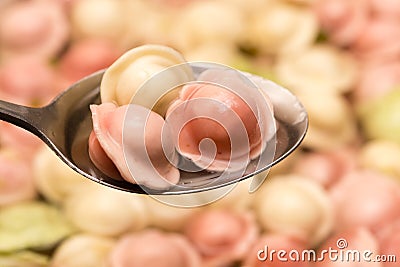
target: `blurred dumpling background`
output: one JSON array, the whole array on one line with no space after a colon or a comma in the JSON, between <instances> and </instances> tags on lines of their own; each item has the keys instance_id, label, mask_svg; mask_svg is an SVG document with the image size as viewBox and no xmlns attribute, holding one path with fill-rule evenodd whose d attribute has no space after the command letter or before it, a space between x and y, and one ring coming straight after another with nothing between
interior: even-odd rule
<instances>
[{"instance_id":1,"label":"blurred dumpling background","mask_svg":"<svg viewBox=\"0 0 400 267\"><path fill-rule=\"evenodd\" d=\"M30 106L44 105L70 85L89 74L109 66L128 49L145 44L158 44L170 46L183 54L188 61L210 61L220 63L273 80L296 94L307 109L310 121L308 133L299 150L270 170L266 180L259 190L252 194L248 194L249 180L238 184L221 200L199 207L184 208L167 205L160 199L123 193L95 184L70 170L34 136L14 126L0 121L0 266L50 267L115 267L150 266L156 262L158 267L197 266L219 267L224 266L343 266L341 262L283 262L260 261L256 253L267 245L272 249L311 249L317 252L329 246L336 248L338 238L346 238L349 248L396 255L400 261L399 235L387 234L399 230L400 209L400 0L76 0L1 0L0 5L0 99ZM181 201L214 200L215 191L184 196ZM373 266L390 267L396 263L380 262Z\"/></svg>"}]
</instances>

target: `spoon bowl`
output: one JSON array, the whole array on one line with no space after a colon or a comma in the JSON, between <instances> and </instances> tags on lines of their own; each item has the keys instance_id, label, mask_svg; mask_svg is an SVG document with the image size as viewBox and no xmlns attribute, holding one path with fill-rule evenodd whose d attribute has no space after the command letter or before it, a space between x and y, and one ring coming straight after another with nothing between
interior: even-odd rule
<instances>
[{"instance_id":1,"label":"spoon bowl","mask_svg":"<svg viewBox=\"0 0 400 267\"><path fill-rule=\"evenodd\" d=\"M88 151L88 141L92 126L91 112L89 106L93 104L100 104L100 85L104 72L102 70L86 77L71 86L48 105L40 108L27 107L0 100L0 119L25 129L36 135L42 140L71 168L83 176L93 181L112 188L138 194L171 195L200 192L221 187L232 184L251 177L268 169L282 160L297 148L303 139L307 130L308 124L307 115L303 107L294 96L285 89L284 94L289 95L297 101L292 107L296 118L288 118L284 109L275 109L275 118L279 126L274 139L275 153L271 162L260 165L250 162L245 171L239 176L235 173L223 179L217 179L219 174L214 172L201 171L197 172L181 172L180 180L178 184L166 191L158 191L107 176L98 169L90 159Z\"/></svg>"}]
</instances>

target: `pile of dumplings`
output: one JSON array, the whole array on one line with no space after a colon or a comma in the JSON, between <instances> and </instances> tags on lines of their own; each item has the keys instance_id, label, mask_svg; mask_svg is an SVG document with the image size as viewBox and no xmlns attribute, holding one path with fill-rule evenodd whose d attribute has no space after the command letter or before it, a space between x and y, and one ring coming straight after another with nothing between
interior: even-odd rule
<instances>
[{"instance_id":1,"label":"pile of dumplings","mask_svg":"<svg viewBox=\"0 0 400 267\"><path fill-rule=\"evenodd\" d=\"M180 178L179 155L190 163L182 169L187 172L203 171L218 173L222 178L224 172L244 173L249 163L260 156L276 132L276 123L274 118L273 105L268 94L277 94L278 90L276 85L252 76L243 74L226 66L208 62L196 63L203 68L196 76L194 71L195 63L186 62L180 53L167 46L149 44L133 48L125 53L105 71L100 84L101 105L90 105L92 114L93 128L89 138L89 156L97 168L114 179L122 178L126 181L153 189L167 190L178 183ZM288 91L281 93L280 102L284 102ZM290 96L287 102L292 103L295 96ZM305 116L303 111L298 117ZM287 104L281 110L287 109Z\"/></svg>"},{"instance_id":2,"label":"pile of dumplings","mask_svg":"<svg viewBox=\"0 0 400 267\"><path fill-rule=\"evenodd\" d=\"M310 124L306 137L298 150L270 170L264 183L256 192L249 194L250 180L238 183L223 197L215 201L222 192L216 190L176 197L166 196L157 198L120 192L89 181L67 167L38 138L5 122L0 122L0 266L31 267L134 267L139 266L180 267L205 266L209 267L304 266L362 266L391 267L400 262L400 2L391 0L165 0L5 0L0 2L0 99L28 106L43 106L74 82L96 71L107 68L112 76L112 66L132 49L150 44L174 49L170 61L158 63L164 67L188 61L210 61L261 76L287 88L297 96L307 109ZM372 257L377 255L396 256L397 263L388 261L345 263L325 258L319 261L286 261L260 259L260 250L312 250L318 253L329 248L338 249L339 241L346 241L346 249L372 252ZM144 82L148 76L134 77L122 74L122 82L115 84L111 76L107 86L119 89L102 92L102 105L114 110L129 103L132 89ZM176 182L175 170L167 164L161 172ZM156 124L169 112L161 107L153 119ZM209 203L205 205L173 206L165 203ZM110 168L104 171L121 176L121 169ZM90 141L96 148L97 136L94 132ZM93 115L103 113L98 107L92 107ZM156 64L151 64L153 73L159 71ZM131 66L134 72L142 66Z\"/></svg>"}]
</instances>

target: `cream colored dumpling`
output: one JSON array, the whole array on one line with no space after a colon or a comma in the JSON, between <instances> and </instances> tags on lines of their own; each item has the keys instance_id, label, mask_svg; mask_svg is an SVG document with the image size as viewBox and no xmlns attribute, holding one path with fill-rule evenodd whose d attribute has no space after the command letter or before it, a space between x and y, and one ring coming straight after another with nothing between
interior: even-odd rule
<instances>
[{"instance_id":1,"label":"cream colored dumpling","mask_svg":"<svg viewBox=\"0 0 400 267\"><path fill-rule=\"evenodd\" d=\"M113 102L119 105L129 104L134 96L145 81L155 74L169 67L185 63L185 60L181 54L172 48L160 45L144 45L128 51L113 63L105 72L101 84L101 99L103 103L108 102ZM189 67L184 66L181 68L174 69L177 71L168 72L168 77L163 76L163 80L156 84L146 93L153 94L157 94L155 100L162 95L161 89L165 92L179 84L192 80L192 73ZM155 102L149 104L154 106Z\"/></svg>"},{"instance_id":2,"label":"cream colored dumpling","mask_svg":"<svg viewBox=\"0 0 400 267\"><path fill-rule=\"evenodd\" d=\"M192 1L194 2L187 6L174 20L173 31L171 31L172 41L180 49L182 49L185 54L190 52L198 46L217 41L222 42L228 46L237 43L245 31L245 18L242 9L225 1Z\"/></svg>"},{"instance_id":3,"label":"cream colored dumpling","mask_svg":"<svg viewBox=\"0 0 400 267\"><path fill-rule=\"evenodd\" d=\"M378 139L372 140L364 144L360 150L358 160L361 166L367 168L378 171L383 173L394 177L400 179L400 167L399 162L400 156L400 145L396 142Z\"/></svg>"},{"instance_id":4,"label":"cream colored dumpling","mask_svg":"<svg viewBox=\"0 0 400 267\"><path fill-rule=\"evenodd\" d=\"M313 43L318 33L318 23L316 17L310 9L297 5L286 4L281 1L260 8L252 17L249 22L248 30L245 36L249 44L257 48L261 52L265 54L285 54L303 50Z\"/></svg>"},{"instance_id":5,"label":"cream colored dumpling","mask_svg":"<svg viewBox=\"0 0 400 267\"><path fill-rule=\"evenodd\" d=\"M63 203L70 194L81 190L85 190L89 187L96 187L97 185L76 172L70 168L50 150L47 146L43 146L38 152L33 162L33 174L35 182L39 192L49 201L57 203Z\"/></svg>"},{"instance_id":6,"label":"cream colored dumpling","mask_svg":"<svg viewBox=\"0 0 400 267\"><path fill-rule=\"evenodd\" d=\"M128 13L123 1L105 0L82 0L78 1L71 1L71 13L70 15L72 30L73 39L97 38L106 40L115 45L118 46L125 42L128 28L128 23L131 14Z\"/></svg>"},{"instance_id":7,"label":"cream colored dumpling","mask_svg":"<svg viewBox=\"0 0 400 267\"><path fill-rule=\"evenodd\" d=\"M357 80L358 67L353 57L349 54L340 50L333 46L325 45L314 45L308 49L296 51L295 53L285 54L279 57L275 66L276 75L283 85L291 89L296 93L315 93L319 92L326 93L345 93L351 90Z\"/></svg>"},{"instance_id":8,"label":"cream colored dumpling","mask_svg":"<svg viewBox=\"0 0 400 267\"><path fill-rule=\"evenodd\" d=\"M310 123L307 134L304 140L303 144L308 147L318 150L329 150L340 146L357 142L357 130L354 116L353 116L350 105L343 96L337 94L327 93L327 94L318 92L314 93L310 92L298 95L306 109L308 114Z\"/></svg>"},{"instance_id":9,"label":"cream colored dumpling","mask_svg":"<svg viewBox=\"0 0 400 267\"><path fill-rule=\"evenodd\" d=\"M84 192L79 192L69 196L65 203L64 208L66 216L78 229L88 233L104 236L114 237L129 231L143 229L147 224L147 218L146 209L143 200L140 195L135 195L101 186Z\"/></svg>"},{"instance_id":10,"label":"cream colored dumpling","mask_svg":"<svg viewBox=\"0 0 400 267\"><path fill-rule=\"evenodd\" d=\"M265 182L259 191L257 191L255 199L255 211L262 228L266 230L289 235L293 237L306 241L309 245L313 246L321 242L332 230L334 221L333 206L327 194L319 184L301 176L291 176L289 175L276 177Z\"/></svg>"},{"instance_id":11,"label":"cream colored dumpling","mask_svg":"<svg viewBox=\"0 0 400 267\"><path fill-rule=\"evenodd\" d=\"M209 203L209 207L224 209L231 209L239 212L249 210L255 194L249 194L250 186L252 182L252 179L247 179L233 185L231 189L224 187L212 190L201 192L201 196L205 199L205 203Z\"/></svg>"},{"instance_id":12,"label":"cream colored dumpling","mask_svg":"<svg viewBox=\"0 0 400 267\"><path fill-rule=\"evenodd\" d=\"M188 220L197 214L203 208L194 208L194 205L190 205L194 198L198 198L198 194L184 194L186 195L172 196L164 195L158 196L154 196L145 198L146 205L146 209L149 220L149 225L163 230L170 231L178 231L182 229L187 224Z\"/></svg>"},{"instance_id":13,"label":"cream colored dumpling","mask_svg":"<svg viewBox=\"0 0 400 267\"><path fill-rule=\"evenodd\" d=\"M108 266L108 257L116 242L112 238L102 237L85 233L73 236L64 241L56 250L51 260L50 265L52 267L80 267L84 266L89 267L104 267Z\"/></svg>"}]
</instances>

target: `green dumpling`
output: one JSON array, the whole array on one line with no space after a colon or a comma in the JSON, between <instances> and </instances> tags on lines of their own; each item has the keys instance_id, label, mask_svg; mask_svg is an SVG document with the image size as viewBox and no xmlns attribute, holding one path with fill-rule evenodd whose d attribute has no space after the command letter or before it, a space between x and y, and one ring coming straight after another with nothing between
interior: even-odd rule
<instances>
[{"instance_id":1,"label":"green dumpling","mask_svg":"<svg viewBox=\"0 0 400 267\"><path fill-rule=\"evenodd\" d=\"M32 252L28 251L23 251L19 252L10 254L0 254L0 266L25 267L47 267L49 264L49 259L47 256Z\"/></svg>"},{"instance_id":2,"label":"green dumpling","mask_svg":"<svg viewBox=\"0 0 400 267\"><path fill-rule=\"evenodd\" d=\"M60 210L53 206L52 205L37 201L32 201L12 205L0 209L0 253L9 253L14 251L32 248L45 248L50 247L67 236L73 233L74 229L70 223L65 219Z\"/></svg>"}]
</instances>

